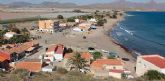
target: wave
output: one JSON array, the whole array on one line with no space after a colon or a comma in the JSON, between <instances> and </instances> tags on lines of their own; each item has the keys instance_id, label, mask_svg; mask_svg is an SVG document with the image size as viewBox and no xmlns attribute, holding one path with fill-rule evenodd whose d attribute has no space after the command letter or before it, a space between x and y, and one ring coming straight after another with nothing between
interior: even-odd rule
<instances>
[{"instance_id":1,"label":"wave","mask_svg":"<svg viewBox=\"0 0 165 81\"><path fill-rule=\"evenodd\" d=\"M129 34L135 37L149 42L157 44L161 46L165 47L165 44L160 43L152 40L147 39L138 35L134 34L133 31L128 30L124 28L123 28L121 24L117 24L121 26L118 27L123 30Z\"/></svg>"},{"instance_id":2,"label":"wave","mask_svg":"<svg viewBox=\"0 0 165 81\"><path fill-rule=\"evenodd\" d=\"M127 16L134 16L136 15L125 14Z\"/></svg>"},{"instance_id":3,"label":"wave","mask_svg":"<svg viewBox=\"0 0 165 81\"><path fill-rule=\"evenodd\" d=\"M125 29L121 26L118 27L123 30L129 34L131 35L135 35L132 33L134 32L126 29Z\"/></svg>"}]
</instances>

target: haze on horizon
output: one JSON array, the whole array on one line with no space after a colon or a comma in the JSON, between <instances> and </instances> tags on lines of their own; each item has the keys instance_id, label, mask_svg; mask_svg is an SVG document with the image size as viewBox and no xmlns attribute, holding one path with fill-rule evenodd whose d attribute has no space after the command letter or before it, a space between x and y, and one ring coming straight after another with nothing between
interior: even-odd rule
<instances>
[{"instance_id":1,"label":"haze on horizon","mask_svg":"<svg viewBox=\"0 0 165 81\"><path fill-rule=\"evenodd\" d=\"M118 0L0 0L0 3L3 3L1 4L5 3L18 2L28 2L38 4L36 3L41 3L45 1L50 1L64 3L69 3L67 2L71 3L75 3L81 5L89 4L100 3L109 3L113 1L120 1ZM146 2L153 1L151 0L119 0L122 1L127 1L136 2L140 2L145 3ZM158 3L162 3L163 2L164 4L165 0L153 0Z\"/></svg>"}]
</instances>

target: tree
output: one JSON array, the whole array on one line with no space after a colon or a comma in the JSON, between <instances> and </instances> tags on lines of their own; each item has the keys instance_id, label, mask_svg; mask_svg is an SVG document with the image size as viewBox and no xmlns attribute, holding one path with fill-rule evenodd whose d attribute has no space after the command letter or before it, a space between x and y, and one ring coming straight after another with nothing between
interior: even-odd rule
<instances>
[{"instance_id":1,"label":"tree","mask_svg":"<svg viewBox=\"0 0 165 81\"><path fill-rule=\"evenodd\" d=\"M3 38L4 34L9 31L7 30L0 30L0 39Z\"/></svg>"},{"instance_id":2,"label":"tree","mask_svg":"<svg viewBox=\"0 0 165 81\"><path fill-rule=\"evenodd\" d=\"M69 59L68 64L71 66L71 70L75 69L76 70L80 72L82 70L89 70L86 68L90 65L87 64L88 60L87 62L84 58L82 58L80 53L76 53Z\"/></svg>"},{"instance_id":3,"label":"tree","mask_svg":"<svg viewBox=\"0 0 165 81\"><path fill-rule=\"evenodd\" d=\"M94 52L93 54L93 58L94 60L99 59L103 56L102 55L100 52Z\"/></svg>"},{"instance_id":4,"label":"tree","mask_svg":"<svg viewBox=\"0 0 165 81\"><path fill-rule=\"evenodd\" d=\"M116 19L117 17L117 15L114 15L110 16L110 18Z\"/></svg>"},{"instance_id":5,"label":"tree","mask_svg":"<svg viewBox=\"0 0 165 81\"><path fill-rule=\"evenodd\" d=\"M14 27L12 27L9 29L13 32L16 32L18 34L22 33L21 32L18 28Z\"/></svg>"},{"instance_id":6,"label":"tree","mask_svg":"<svg viewBox=\"0 0 165 81\"><path fill-rule=\"evenodd\" d=\"M27 28L23 28L22 30L21 28L21 33L24 35L30 34Z\"/></svg>"},{"instance_id":7,"label":"tree","mask_svg":"<svg viewBox=\"0 0 165 81\"><path fill-rule=\"evenodd\" d=\"M57 18L59 19L63 19L65 18L61 15L58 15Z\"/></svg>"},{"instance_id":8,"label":"tree","mask_svg":"<svg viewBox=\"0 0 165 81\"><path fill-rule=\"evenodd\" d=\"M72 53L73 51L73 49L72 48L68 48L66 51L66 53Z\"/></svg>"},{"instance_id":9,"label":"tree","mask_svg":"<svg viewBox=\"0 0 165 81\"><path fill-rule=\"evenodd\" d=\"M76 17L75 19L75 17L71 17L67 19L67 22L75 22Z\"/></svg>"},{"instance_id":10,"label":"tree","mask_svg":"<svg viewBox=\"0 0 165 81\"><path fill-rule=\"evenodd\" d=\"M164 79L165 81L165 74L159 72L155 70L150 70L146 73L145 73L143 77L146 79L151 81L152 80L159 80Z\"/></svg>"},{"instance_id":11,"label":"tree","mask_svg":"<svg viewBox=\"0 0 165 81\"><path fill-rule=\"evenodd\" d=\"M102 20L98 20L97 25L98 26L103 26L104 25L104 21Z\"/></svg>"},{"instance_id":12,"label":"tree","mask_svg":"<svg viewBox=\"0 0 165 81\"><path fill-rule=\"evenodd\" d=\"M30 39L29 35L18 35L20 36L14 35L13 37L9 39L9 42L12 43L22 43L26 42Z\"/></svg>"}]
</instances>

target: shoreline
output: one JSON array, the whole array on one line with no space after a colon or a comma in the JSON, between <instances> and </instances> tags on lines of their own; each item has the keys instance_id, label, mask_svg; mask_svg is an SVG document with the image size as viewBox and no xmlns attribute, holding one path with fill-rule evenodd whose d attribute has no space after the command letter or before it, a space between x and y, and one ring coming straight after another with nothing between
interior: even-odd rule
<instances>
[{"instance_id":1,"label":"shoreline","mask_svg":"<svg viewBox=\"0 0 165 81\"><path fill-rule=\"evenodd\" d=\"M113 38L110 34L111 31L112 33L113 28L115 28L119 22L123 21L124 20L124 16L119 16L121 17L117 18L117 21L112 25L112 29L111 27L108 31L106 31L108 37L110 37L112 42L117 45L119 46L127 52L131 54L134 58L137 58L133 56L131 51L127 48L118 42L114 39Z\"/></svg>"},{"instance_id":2,"label":"shoreline","mask_svg":"<svg viewBox=\"0 0 165 81\"><path fill-rule=\"evenodd\" d=\"M116 28L116 26L119 22L123 21L124 17L125 16L120 16L120 17L116 19L116 23L115 21L112 26L106 29L106 31L104 33L111 39L109 40L115 44L115 45L120 46L121 49L127 51L125 52L130 53L128 54L132 56L136 59L131 53L131 51L119 43L114 39L113 38L110 34L110 33L115 26ZM107 21L107 23L108 23L108 22Z\"/></svg>"}]
</instances>

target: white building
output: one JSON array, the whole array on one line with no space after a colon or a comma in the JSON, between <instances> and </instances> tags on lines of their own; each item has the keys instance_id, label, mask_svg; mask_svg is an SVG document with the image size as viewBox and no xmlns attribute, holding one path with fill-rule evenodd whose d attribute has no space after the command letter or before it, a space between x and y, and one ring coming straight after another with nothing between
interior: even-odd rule
<instances>
[{"instance_id":1,"label":"white building","mask_svg":"<svg viewBox=\"0 0 165 81\"><path fill-rule=\"evenodd\" d=\"M92 23L96 23L98 21L94 18L90 18L92 19L87 20Z\"/></svg>"},{"instance_id":2,"label":"white building","mask_svg":"<svg viewBox=\"0 0 165 81\"><path fill-rule=\"evenodd\" d=\"M14 32L7 32L4 36L7 38L11 38L15 35L17 34Z\"/></svg>"},{"instance_id":3,"label":"white building","mask_svg":"<svg viewBox=\"0 0 165 81\"><path fill-rule=\"evenodd\" d=\"M136 68L136 72L137 76L141 76L145 74L143 73L145 73L149 70L156 70L160 72L165 74L165 58L159 55L141 55L143 56L139 56L137 59Z\"/></svg>"},{"instance_id":4,"label":"white building","mask_svg":"<svg viewBox=\"0 0 165 81\"><path fill-rule=\"evenodd\" d=\"M76 23L80 23L80 20L79 19L75 19L75 21Z\"/></svg>"},{"instance_id":5,"label":"white building","mask_svg":"<svg viewBox=\"0 0 165 81\"><path fill-rule=\"evenodd\" d=\"M64 53L63 55L64 50L64 46L60 44L56 45L52 45L49 47L48 48L45 55L44 54L44 59L49 60L51 62L57 61L61 61L63 59Z\"/></svg>"}]
</instances>

